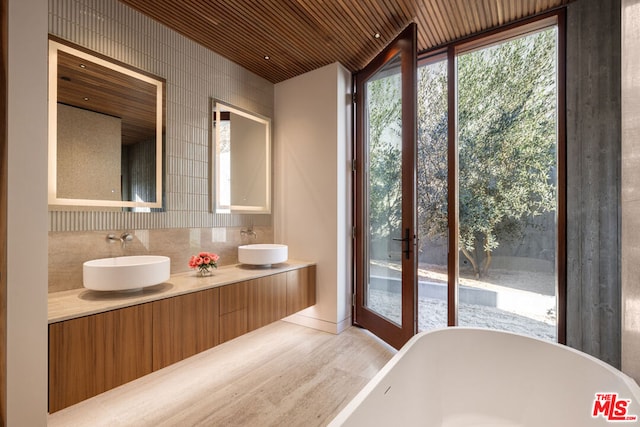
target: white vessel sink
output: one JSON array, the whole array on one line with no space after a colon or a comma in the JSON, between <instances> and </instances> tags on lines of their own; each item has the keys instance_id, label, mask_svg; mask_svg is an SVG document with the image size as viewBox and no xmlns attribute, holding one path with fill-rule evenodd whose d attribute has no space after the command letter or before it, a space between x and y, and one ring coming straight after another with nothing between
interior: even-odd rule
<instances>
[{"instance_id":1,"label":"white vessel sink","mask_svg":"<svg viewBox=\"0 0 640 427\"><path fill-rule=\"evenodd\" d=\"M83 283L85 288L102 291L115 291L134 290L163 283L170 278L170 258L165 256L150 256L129 256L99 259L88 261L83 264Z\"/></svg>"},{"instance_id":2,"label":"white vessel sink","mask_svg":"<svg viewBox=\"0 0 640 427\"><path fill-rule=\"evenodd\" d=\"M288 258L288 246L280 244L251 244L251 245L238 246L238 258L239 262L244 264L265 266L285 262Z\"/></svg>"}]
</instances>

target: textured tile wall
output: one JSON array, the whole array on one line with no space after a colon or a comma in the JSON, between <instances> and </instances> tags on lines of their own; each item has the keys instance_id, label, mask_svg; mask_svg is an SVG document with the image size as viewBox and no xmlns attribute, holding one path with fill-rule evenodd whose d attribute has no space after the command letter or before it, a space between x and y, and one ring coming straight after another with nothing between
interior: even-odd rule
<instances>
[{"instance_id":1,"label":"textured tile wall","mask_svg":"<svg viewBox=\"0 0 640 427\"><path fill-rule=\"evenodd\" d=\"M221 265L237 263L236 248L239 244L273 241L272 215L223 215L209 213L209 116L210 98L215 98L268 117L273 117L274 85L115 0L49 0L49 33L166 79L166 145L165 212L144 213L83 211L49 212L49 292L81 287L82 261L101 257L140 254L160 254L172 257L172 272L186 271L188 256L200 250L216 251L222 255ZM134 241L123 249L117 244L109 244L105 238L109 231L118 235L124 231L133 231ZM249 242L240 233L241 227L256 225L257 238Z\"/></svg>"},{"instance_id":2,"label":"textured tile wall","mask_svg":"<svg viewBox=\"0 0 640 427\"><path fill-rule=\"evenodd\" d=\"M273 84L263 79L141 14L116 0L49 0L49 32L57 36L166 79L166 178L165 182L166 212L139 214L119 212L50 212L49 231L89 231L99 229L146 229L155 228L240 226L250 224L270 225L270 215L216 215L209 212L209 118L210 98L214 97L247 110L269 117L273 116Z\"/></svg>"}]
</instances>

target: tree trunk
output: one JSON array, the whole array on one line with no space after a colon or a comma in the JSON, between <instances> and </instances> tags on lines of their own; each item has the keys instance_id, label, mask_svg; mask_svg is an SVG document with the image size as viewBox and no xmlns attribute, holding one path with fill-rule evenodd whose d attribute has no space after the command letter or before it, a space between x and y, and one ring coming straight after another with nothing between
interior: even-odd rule
<instances>
[{"instance_id":1,"label":"tree trunk","mask_svg":"<svg viewBox=\"0 0 640 427\"><path fill-rule=\"evenodd\" d=\"M462 246L461 250L465 257L469 260L472 265L476 279L480 278L480 271L479 271L477 263L474 257L472 257L470 253L464 248Z\"/></svg>"},{"instance_id":2,"label":"tree trunk","mask_svg":"<svg viewBox=\"0 0 640 427\"><path fill-rule=\"evenodd\" d=\"M488 271L489 268L492 261L492 252L490 251L485 251L485 260L482 272L483 275L487 275Z\"/></svg>"}]
</instances>

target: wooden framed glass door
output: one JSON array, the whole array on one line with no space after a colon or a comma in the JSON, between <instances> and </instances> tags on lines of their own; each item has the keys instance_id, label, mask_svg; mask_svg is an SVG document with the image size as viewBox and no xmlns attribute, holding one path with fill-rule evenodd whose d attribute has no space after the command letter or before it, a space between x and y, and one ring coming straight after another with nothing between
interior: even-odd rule
<instances>
[{"instance_id":1,"label":"wooden framed glass door","mask_svg":"<svg viewBox=\"0 0 640 427\"><path fill-rule=\"evenodd\" d=\"M416 291L417 287L416 222L416 68L417 61L416 44L417 25L411 24L380 54L364 69L356 75L355 213L355 239L356 283L354 307L354 322L368 329L393 346L399 349L416 331Z\"/></svg>"}]
</instances>

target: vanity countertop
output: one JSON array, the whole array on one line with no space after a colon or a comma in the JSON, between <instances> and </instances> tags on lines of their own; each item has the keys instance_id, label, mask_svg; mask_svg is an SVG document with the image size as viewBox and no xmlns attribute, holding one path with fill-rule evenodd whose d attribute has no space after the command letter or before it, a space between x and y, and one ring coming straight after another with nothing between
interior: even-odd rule
<instances>
[{"instance_id":1,"label":"vanity countertop","mask_svg":"<svg viewBox=\"0 0 640 427\"><path fill-rule=\"evenodd\" d=\"M173 274L168 281L161 284L144 288L138 291L128 292L105 292L95 291L83 288L51 293L48 296L48 323L54 323L75 318L135 305L207 289L281 273L314 265L314 263L299 261L289 260L285 263L279 264L269 267L253 267L242 265L225 266L214 270L211 276L199 277L196 271Z\"/></svg>"}]
</instances>

